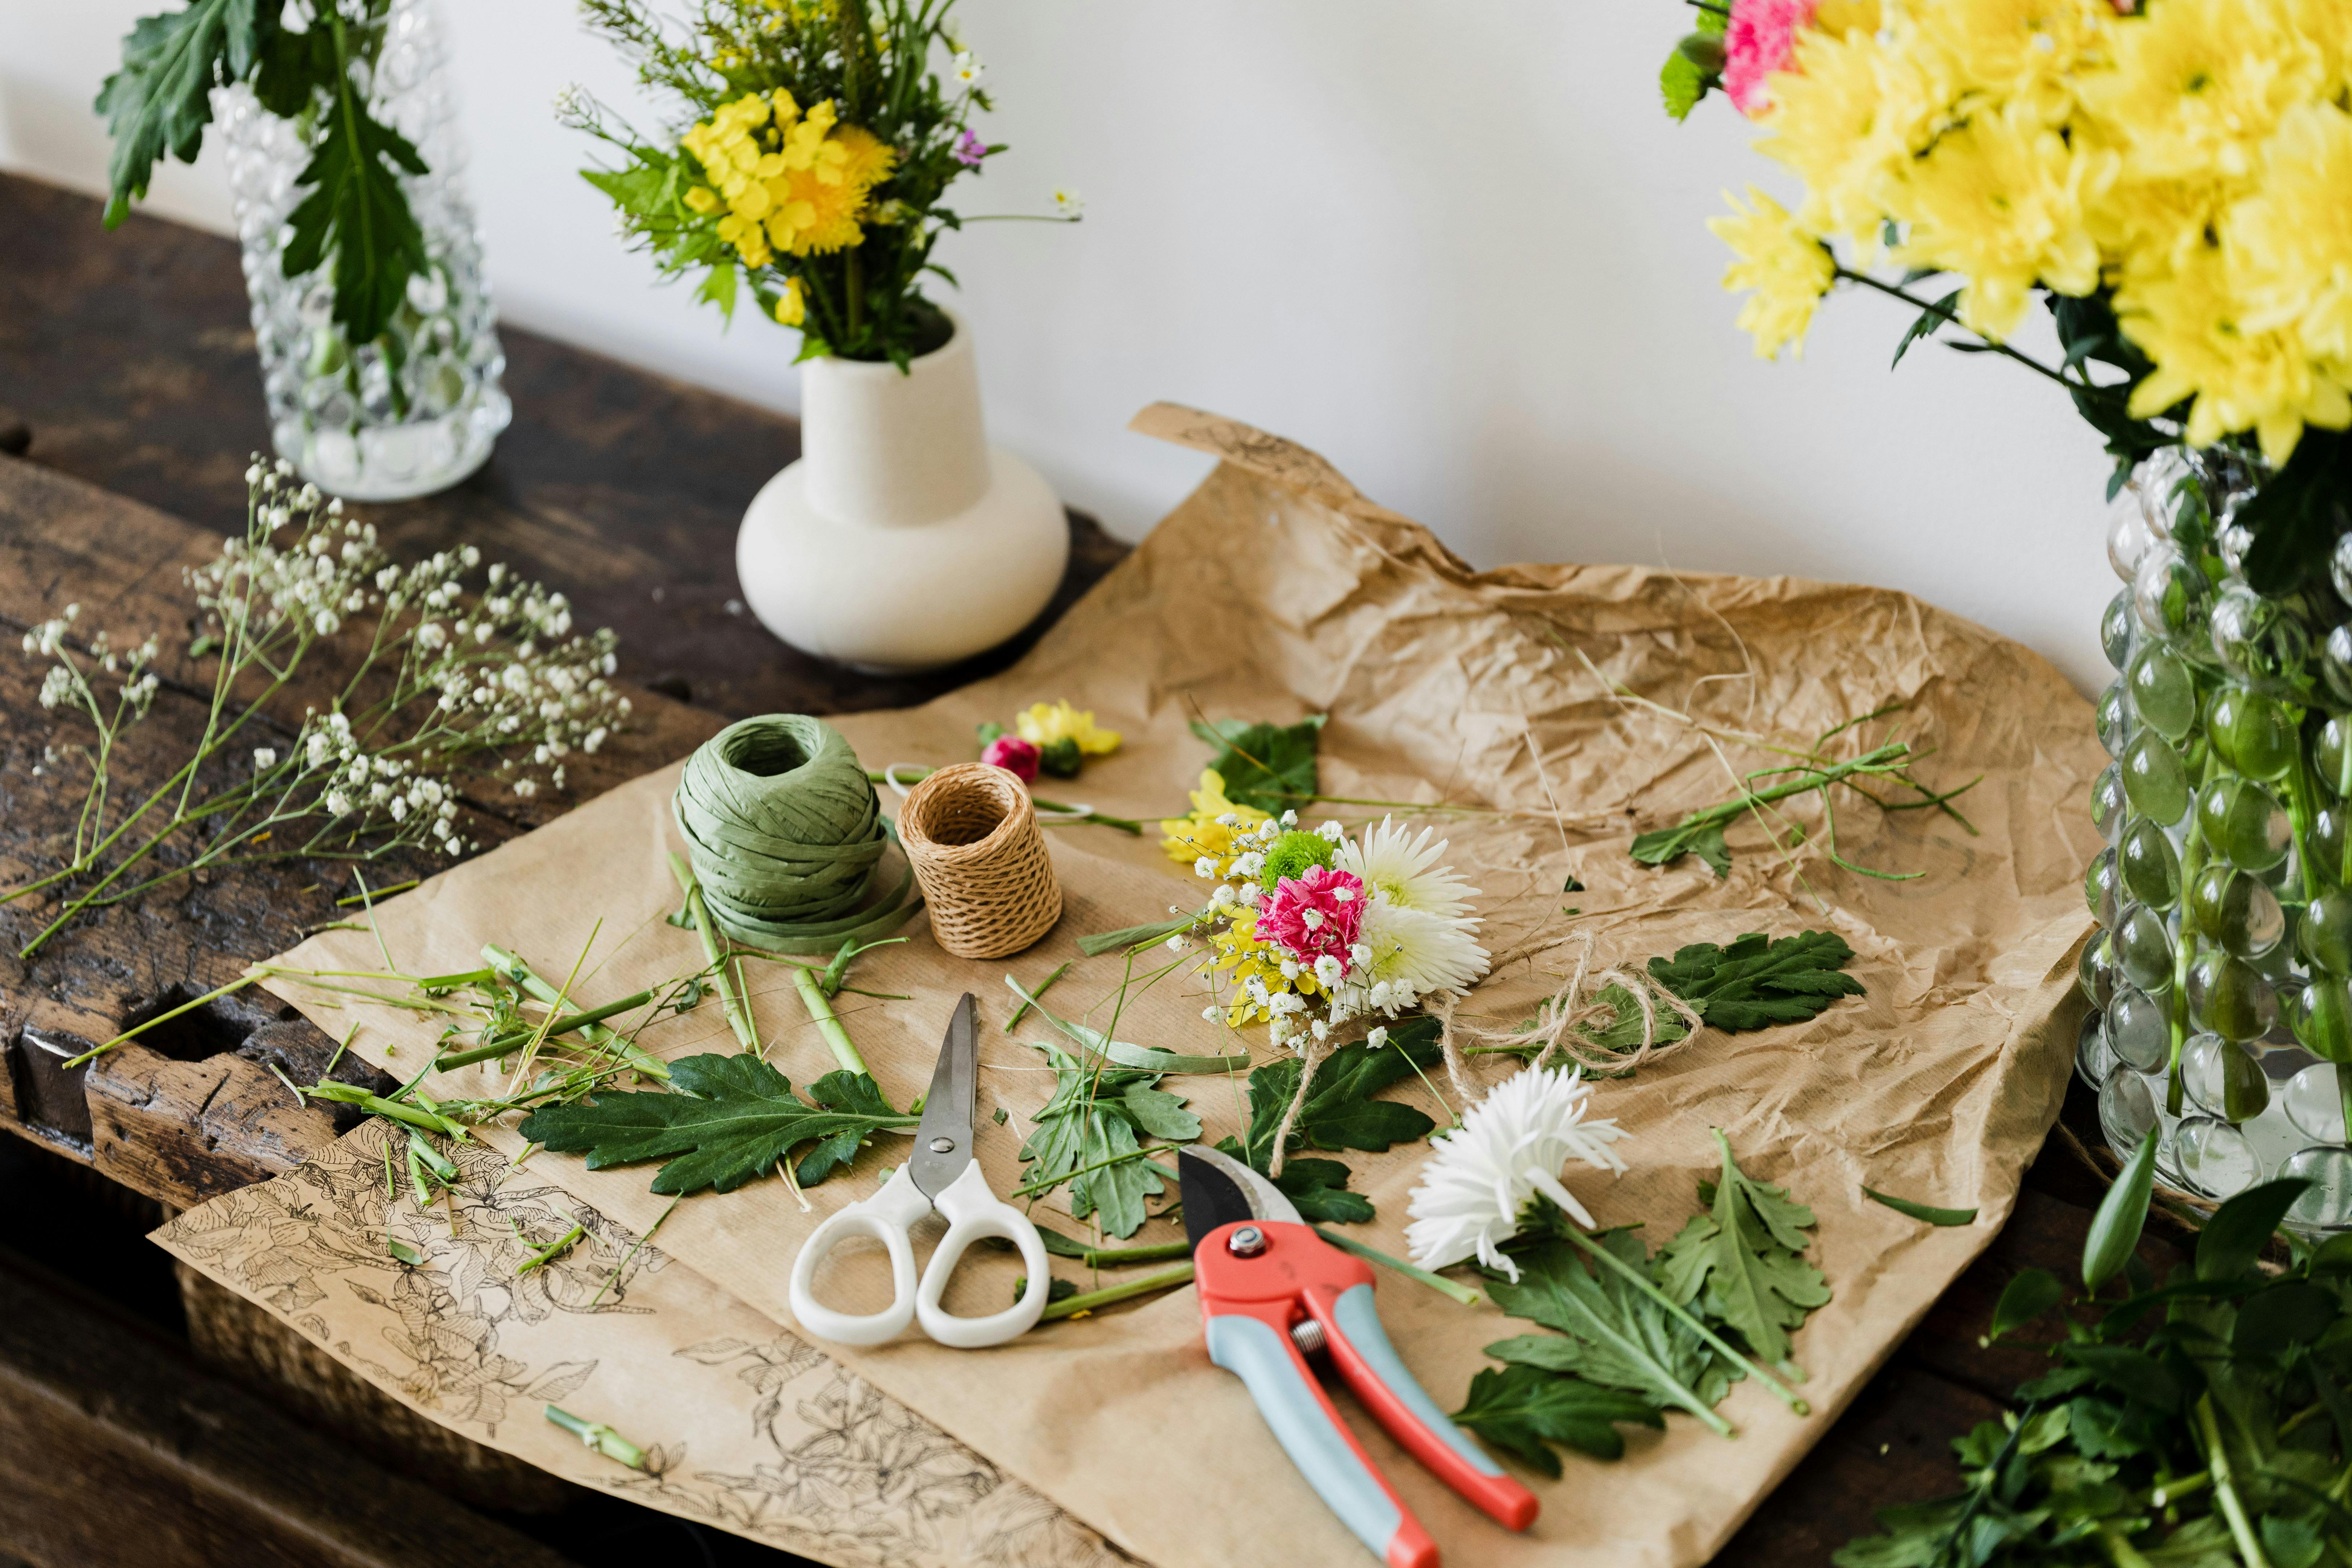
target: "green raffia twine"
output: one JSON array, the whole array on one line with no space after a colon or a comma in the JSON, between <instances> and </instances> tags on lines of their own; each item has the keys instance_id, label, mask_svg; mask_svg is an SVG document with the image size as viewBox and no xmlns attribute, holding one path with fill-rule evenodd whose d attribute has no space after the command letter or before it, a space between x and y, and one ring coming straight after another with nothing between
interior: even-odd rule
<instances>
[{"instance_id":1,"label":"green raffia twine","mask_svg":"<svg viewBox=\"0 0 2352 1568\"><path fill-rule=\"evenodd\" d=\"M845 738L827 724L804 715L769 715L736 721L703 745L688 759L673 797L673 809L705 901L716 923L730 936L749 945L787 953L831 952L845 941L868 942L895 931L920 907L910 866L888 895L869 902L883 851L894 837L866 772Z\"/></svg>"}]
</instances>

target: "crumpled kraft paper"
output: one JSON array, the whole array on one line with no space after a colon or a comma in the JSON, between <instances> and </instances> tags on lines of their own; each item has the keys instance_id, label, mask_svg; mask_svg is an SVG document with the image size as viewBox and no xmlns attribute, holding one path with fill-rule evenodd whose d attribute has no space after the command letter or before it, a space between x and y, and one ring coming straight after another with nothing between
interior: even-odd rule
<instances>
[{"instance_id":1,"label":"crumpled kraft paper","mask_svg":"<svg viewBox=\"0 0 2352 1568\"><path fill-rule=\"evenodd\" d=\"M1533 1530L1514 1537L1453 1497L1341 1395L1340 1407L1401 1494L1457 1562L1679 1567L1706 1560L2000 1226L2060 1100L2074 1036L2072 952L2087 928L2078 874L2096 843L2084 796L2103 761L2085 705L2038 655L1898 593L1862 587L1593 566L1468 568L1420 527L1364 500L1318 457L1227 420L1161 404L1136 427L1220 456L1214 473L1013 670L917 710L835 720L870 766L968 758L975 722L1066 698L1128 739L1055 795L1137 818L1175 814L1209 755L1187 719L1325 714L1323 790L1356 801L1414 802L1474 884L1496 970L1464 1009L1498 1026L1526 1018L1584 954L1631 965L1688 942L1825 926L1846 937L1866 991L1805 1025L1700 1040L1597 1092L1597 1110L1632 1130L1627 1175L1567 1174L1603 1225L1639 1223L1655 1247L1693 1213L1722 1127L1750 1173L1785 1184L1821 1216L1814 1256L1835 1293L1795 1341L1815 1413L1801 1419L1748 1384L1723 1407L1741 1436L1727 1441L1678 1417L1610 1466L1570 1455ZM968 1353L910 1336L877 1350L826 1346L831 1357L1139 1555L1169 1568L1286 1560L1350 1564L1362 1553L1282 1456L1239 1382L1207 1363L1190 1289ZM634 782L383 907L382 938L410 973L467 969L492 940L560 975L591 942L583 999L618 995L699 964L693 937L668 926L671 769ZM1039 946L1004 963L953 961L924 935L862 959L856 984L912 1001L843 997L843 1013L885 1089L902 1104L925 1087L952 999L967 988L983 999L981 1161L1001 1194L1020 1184L1016 1148L1053 1084L1028 1042L1053 1038L1033 1017L1007 1038L1007 972L1032 983L1076 952L1076 938L1197 904L1205 886L1144 841L1090 826L1053 830L1066 914ZM1977 834L1931 811L1882 812L1848 795L1837 802L1834 848L1852 864L1920 876L1886 881L1834 868L1818 796L1786 804L1808 843L1791 855L1743 824L1727 879L1692 858L1657 869L1630 860L1630 837L1728 795L1736 773L1780 763L1769 749L1882 710L1938 788L1982 778L1958 803ZM825 1213L870 1191L901 1155L884 1146L797 1205L780 1181L687 1201L661 1232L667 1253L780 1325L793 1252ZM1403 1358L1443 1405L1457 1406L1487 1344L1526 1326L1383 1274L1379 1306ZM352 1049L405 1079L431 1048L430 1022L288 984L283 992L333 1032L363 1023ZM1120 1037L1189 1052L1232 1048L1193 988L1173 976L1128 1002ZM647 1167L602 1171L542 1151L528 1168L633 1231L660 1215ZM1357 1234L1396 1254L1424 1146L1344 1156L1380 1216ZM833 1066L778 970L753 975L770 1059L800 1082ZM714 1005L645 1036L666 1057L733 1047ZM375 938L345 931L315 937L285 961L321 969L377 967ZM1105 1005L1122 961L1082 960L1048 998L1066 1016ZM1213 1140L1239 1127L1238 1085L1176 1079ZM1928 1228L1862 1198L1861 1184L1981 1215L1971 1227ZM484 1067L425 1080L436 1097L484 1093L497 1080ZM950 1305L992 1310L1011 1279L1003 1268ZM658 1425L663 1399L607 1418ZM1039 1217L1080 1235L1057 1193ZM1447 1120L1430 1088L1391 1091ZM1181 1234L1154 1221L1135 1241ZM1385 808L1331 805L1352 820ZM1517 1064L1486 1058L1489 1082Z\"/></svg>"}]
</instances>

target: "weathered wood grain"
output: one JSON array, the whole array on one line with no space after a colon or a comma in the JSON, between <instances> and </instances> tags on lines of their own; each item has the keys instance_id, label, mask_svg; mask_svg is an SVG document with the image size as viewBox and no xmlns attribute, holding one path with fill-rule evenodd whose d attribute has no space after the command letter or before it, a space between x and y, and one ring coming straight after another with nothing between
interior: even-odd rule
<instances>
[{"instance_id":1,"label":"weathered wood grain","mask_svg":"<svg viewBox=\"0 0 2352 1568\"><path fill-rule=\"evenodd\" d=\"M563 1568L564 1559L514 1531L461 1508L427 1488L392 1474L194 1363L186 1351L22 1258L0 1251L0 1551L40 1568Z\"/></svg>"}]
</instances>

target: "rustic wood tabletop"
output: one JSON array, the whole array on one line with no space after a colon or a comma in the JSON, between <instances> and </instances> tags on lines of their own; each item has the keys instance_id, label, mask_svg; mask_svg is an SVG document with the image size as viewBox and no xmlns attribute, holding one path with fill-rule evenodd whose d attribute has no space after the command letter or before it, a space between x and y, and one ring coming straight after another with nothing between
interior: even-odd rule
<instances>
[{"instance_id":1,"label":"rustic wood tabletop","mask_svg":"<svg viewBox=\"0 0 2352 1568\"><path fill-rule=\"evenodd\" d=\"M288 1169L340 1131L326 1109L294 1106L271 1068L312 1082L333 1042L265 1006L216 1007L69 1072L60 1063L126 1026L199 995L336 914L352 888L297 864L174 885L65 933L28 964L15 959L27 916L1 910L0 1047L0 1183L13 1222L0 1236L0 1564L210 1564L235 1540L237 1563L582 1563L653 1560L782 1564L797 1559L574 1489L424 1423L196 1277L179 1279L141 1234L166 1213ZM446 495L368 510L400 558L467 542L569 594L583 625L614 626L643 722L623 742L572 769L571 800L470 799L485 842L519 833L584 797L685 753L730 718L770 710L832 712L916 703L1005 665L1126 551L1075 513L1071 567L1058 596L1028 635L966 666L921 678L872 679L801 656L770 638L737 599L732 532L751 493L798 448L791 420L509 327L502 330L516 417L487 468ZM0 175L0 612L7 638L77 600L107 625L168 626L180 617L179 567L209 557L244 512L244 467L268 438L236 245L145 216L108 235L95 200ZM1717 1559L1745 1568L1822 1564L1882 1507L1952 1490L1959 1478L1948 1446L2043 1363L2033 1350L1979 1345L1999 1290L2022 1267L2074 1275L2099 1181L2059 1135L2045 1149L2007 1226ZM68 803L35 776L49 731L34 660L0 657L0 884L14 886L70 826ZM123 766L200 728L203 709L166 653L164 693ZM2063 1121L2095 1143L2095 1113L2077 1083Z\"/></svg>"}]
</instances>

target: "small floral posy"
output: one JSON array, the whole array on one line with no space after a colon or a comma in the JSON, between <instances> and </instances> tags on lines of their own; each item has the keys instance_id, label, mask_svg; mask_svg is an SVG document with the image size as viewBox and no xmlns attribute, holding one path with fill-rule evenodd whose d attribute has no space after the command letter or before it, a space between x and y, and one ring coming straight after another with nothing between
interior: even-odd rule
<instances>
[{"instance_id":1,"label":"small floral posy","mask_svg":"<svg viewBox=\"0 0 2352 1568\"><path fill-rule=\"evenodd\" d=\"M215 660L209 719L191 756L139 804L116 817L110 803L112 752L124 729L145 715L159 689L153 637L125 653L103 631L73 647L77 605L26 635L26 653L54 661L42 685L45 706L79 710L96 731L84 747L91 778L72 853L59 870L0 896L0 902L90 878L23 951L29 956L69 920L199 869L273 859L367 860L403 847L457 854L470 847L461 834L456 771L489 769L522 798L563 784L565 758L599 750L630 710L613 685L614 637L608 631L576 637L565 596L519 580L468 544L403 568L381 551L375 531L310 485L295 486L290 464L257 459L248 469L248 520L212 562L187 571L200 633L190 656ZM268 706L307 658L326 657L340 636L367 631L355 668L336 673L334 706L309 710L289 736ZM202 823L202 839L160 871L151 858L175 836ZM249 760L226 779L208 763ZM255 678L266 682L254 701L240 701ZM466 579L479 569L485 584L470 595Z\"/></svg>"},{"instance_id":2,"label":"small floral posy","mask_svg":"<svg viewBox=\"0 0 2352 1568\"><path fill-rule=\"evenodd\" d=\"M1091 710L1080 711L1065 700L1034 703L1016 715L1011 733L1001 724L984 721L976 731L982 746L981 761L1009 769L1029 784L1042 773L1058 778L1076 777L1087 759L1109 756L1119 748L1121 735L1098 726Z\"/></svg>"},{"instance_id":3,"label":"small floral posy","mask_svg":"<svg viewBox=\"0 0 2352 1568\"><path fill-rule=\"evenodd\" d=\"M1276 817L1224 801L1223 781L1213 770L1204 773L1192 816L1165 822L1163 846L1174 859L1191 859L1197 876L1218 883L1192 926L1170 937L1171 948L1184 948L1192 933L1204 934L1209 951L1200 969L1218 994L1204 1013L1235 1026L1264 1020L1275 1043L1297 1050L1329 1041L1338 1026L1358 1018L1392 1019L1434 996L1463 992L1486 973L1489 957L1474 935L1480 922L1466 901L1477 892L1443 861L1447 844L1424 828L1416 836L1389 818L1352 837L1337 821L1302 831L1296 810Z\"/></svg>"}]
</instances>

